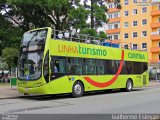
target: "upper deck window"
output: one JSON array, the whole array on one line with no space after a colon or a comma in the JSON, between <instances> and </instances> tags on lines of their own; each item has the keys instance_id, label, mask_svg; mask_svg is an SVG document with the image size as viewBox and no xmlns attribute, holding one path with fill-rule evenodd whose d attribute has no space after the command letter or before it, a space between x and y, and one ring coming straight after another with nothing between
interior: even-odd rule
<instances>
[{"instance_id":1,"label":"upper deck window","mask_svg":"<svg viewBox=\"0 0 160 120\"><path fill-rule=\"evenodd\" d=\"M35 44L44 44L47 34L47 30L45 28L44 30L40 30L32 31L24 33L22 40L22 46L27 46Z\"/></svg>"}]
</instances>

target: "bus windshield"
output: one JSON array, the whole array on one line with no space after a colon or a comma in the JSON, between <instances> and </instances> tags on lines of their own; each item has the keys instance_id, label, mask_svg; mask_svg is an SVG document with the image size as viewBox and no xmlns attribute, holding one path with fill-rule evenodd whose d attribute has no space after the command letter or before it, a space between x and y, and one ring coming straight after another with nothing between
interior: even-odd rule
<instances>
[{"instance_id":1,"label":"bus windshield","mask_svg":"<svg viewBox=\"0 0 160 120\"><path fill-rule=\"evenodd\" d=\"M38 44L44 44L47 34L47 29L42 29L44 30L40 30L32 31L24 33L22 40L22 46L26 46Z\"/></svg>"},{"instance_id":2,"label":"bus windshield","mask_svg":"<svg viewBox=\"0 0 160 120\"><path fill-rule=\"evenodd\" d=\"M18 78L22 80L34 80L38 79L41 75L42 61L43 53L41 52L31 52L33 53L29 53L21 54L20 56L19 63L18 74Z\"/></svg>"}]
</instances>

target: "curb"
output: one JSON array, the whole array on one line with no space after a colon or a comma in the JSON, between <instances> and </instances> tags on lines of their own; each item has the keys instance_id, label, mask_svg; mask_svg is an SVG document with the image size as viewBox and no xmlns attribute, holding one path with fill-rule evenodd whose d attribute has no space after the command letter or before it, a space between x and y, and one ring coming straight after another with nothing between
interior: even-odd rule
<instances>
[{"instance_id":1,"label":"curb","mask_svg":"<svg viewBox=\"0 0 160 120\"><path fill-rule=\"evenodd\" d=\"M29 97L27 96L20 95L10 96L4 96L6 95L2 96L4 95L0 96L0 100L9 99L23 98ZM159 87L160 85L160 81L150 81L149 85L147 86L141 87L144 88L148 88ZM150 83L153 83L153 85L150 85Z\"/></svg>"},{"instance_id":2,"label":"curb","mask_svg":"<svg viewBox=\"0 0 160 120\"><path fill-rule=\"evenodd\" d=\"M0 97L0 100L7 99L12 99L21 98L25 96L3 96L5 97Z\"/></svg>"}]
</instances>

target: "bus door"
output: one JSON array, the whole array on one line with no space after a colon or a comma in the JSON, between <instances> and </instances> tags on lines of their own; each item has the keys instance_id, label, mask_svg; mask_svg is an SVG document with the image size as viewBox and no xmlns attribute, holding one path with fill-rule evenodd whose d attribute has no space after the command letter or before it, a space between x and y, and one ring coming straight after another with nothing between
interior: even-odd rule
<instances>
[{"instance_id":1,"label":"bus door","mask_svg":"<svg viewBox=\"0 0 160 120\"><path fill-rule=\"evenodd\" d=\"M51 57L50 66L50 79L51 81L56 79L57 78L65 76L67 72L65 71L67 71L66 68L66 58L64 57L57 57L53 56L55 57Z\"/></svg>"}]
</instances>

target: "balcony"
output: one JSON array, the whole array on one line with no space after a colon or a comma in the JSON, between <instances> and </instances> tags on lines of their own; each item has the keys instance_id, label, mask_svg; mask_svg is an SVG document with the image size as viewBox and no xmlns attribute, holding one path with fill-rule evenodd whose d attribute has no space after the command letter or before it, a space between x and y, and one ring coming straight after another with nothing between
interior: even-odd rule
<instances>
[{"instance_id":1,"label":"balcony","mask_svg":"<svg viewBox=\"0 0 160 120\"><path fill-rule=\"evenodd\" d=\"M156 59L152 59L148 61L151 63L159 63L160 61L160 60Z\"/></svg>"},{"instance_id":2,"label":"balcony","mask_svg":"<svg viewBox=\"0 0 160 120\"><path fill-rule=\"evenodd\" d=\"M115 0L106 0L106 2L111 3L111 2L115 2Z\"/></svg>"},{"instance_id":3,"label":"balcony","mask_svg":"<svg viewBox=\"0 0 160 120\"><path fill-rule=\"evenodd\" d=\"M156 53L160 52L160 47L152 47L151 50L152 53Z\"/></svg>"},{"instance_id":4,"label":"balcony","mask_svg":"<svg viewBox=\"0 0 160 120\"><path fill-rule=\"evenodd\" d=\"M109 22L107 23L111 23L118 22L122 19L119 17L117 18L113 18L109 19Z\"/></svg>"},{"instance_id":5,"label":"balcony","mask_svg":"<svg viewBox=\"0 0 160 120\"><path fill-rule=\"evenodd\" d=\"M115 43L116 44L120 44L121 42L121 40L120 39L112 40L108 40L108 38L105 42Z\"/></svg>"},{"instance_id":6,"label":"balcony","mask_svg":"<svg viewBox=\"0 0 160 120\"><path fill-rule=\"evenodd\" d=\"M152 32L151 35L151 40L155 41L153 40L157 41L155 40L160 40L160 32Z\"/></svg>"},{"instance_id":7,"label":"balcony","mask_svg":"<svg viewBox=\"0 0 160 120\"><path fill-rule=\"evenodd\" d=\"M153 11L151 12L151 16L155 16L160 15L160 10L156 10L158 11Z\"/></svg>"},{"instance_id":8,"label":"balcony","mask_svg":"<svg viewBox=\"0 0 160 120\"><path fill-rule=\"evenodd\" d=\"M116 29L106 30L106 33L109 34L120 33L121 29L119 28Z\"/></svg>"},{"instance_id":9,"label":"balcony","mask_svg":"<svg viewBox=\"0 0 160 120\"><path fill-rule=\"evenodd\" d=\"M119 10L121 9L113 8L109 8L107 12L108 13L112 13L121 11Z\"/></svg>"},{"instance_id":10,"label":"balcony","mask_svg":"<svg viewBox=\"0 0 160 120\"><path fill-rule=\"evenodd\" d=\"M158 23L151 23L151 28L159 28L160 26L160 22Z\"/></svg>"}]
</instances>

